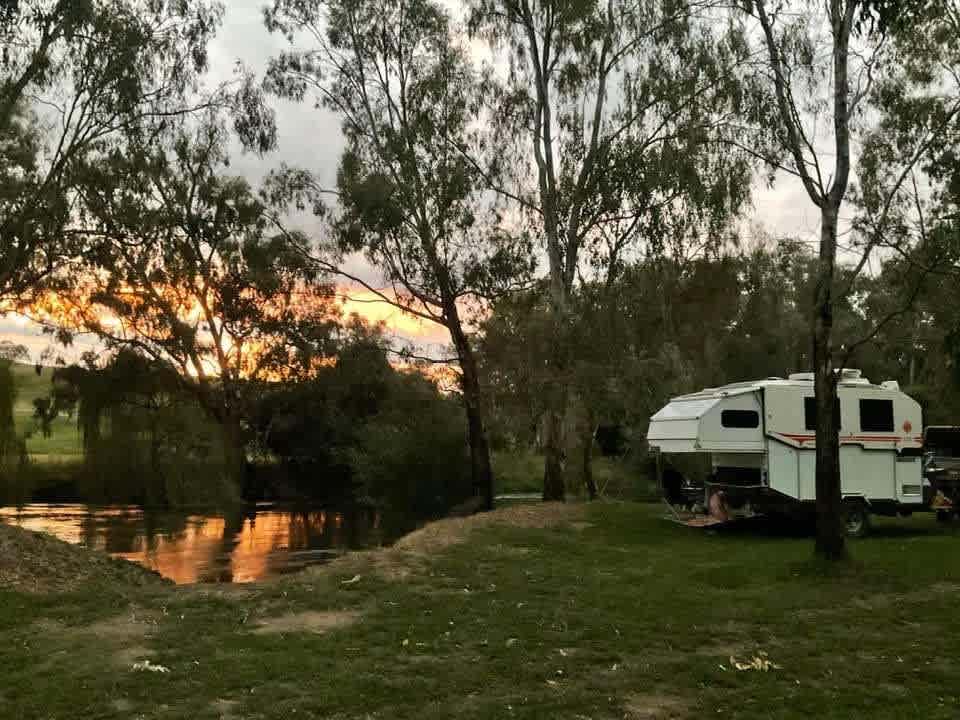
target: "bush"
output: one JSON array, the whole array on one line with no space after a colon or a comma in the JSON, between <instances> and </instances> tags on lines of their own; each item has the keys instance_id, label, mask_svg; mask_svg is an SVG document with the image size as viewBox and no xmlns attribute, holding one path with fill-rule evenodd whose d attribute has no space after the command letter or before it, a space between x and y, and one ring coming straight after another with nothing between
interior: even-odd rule
<instances>
[{"instance_id":1,"label":"bush","mask_svg":"<svg viewBox=\"0 0 960 720\"><path fill-rule=\"evenodd\" d=\"M17 435L13 411L16 398L16 390L11 361L0 357L0 492L4 500L20 502L28 491L28 487L23 480L23 475L27 462L25 441Z\"/></svg>"},{"instance_id":2,"label":"bush","mask_svg":"<svg viewBox=\"0 0 960 720\"><path fill-rule=\"evenodd\" d=\"M86 440L84 462L77 481L80 496L91 502L111 502L134 503L155 507L216 506L229 505L239 501L239 491L236 482L227 471L222 443L217 428L205 418L200 409L186 399L178 398L173 404L147 409L128 406L115 406L101 418L98 435Z\"/></svg>"},{"instance_id":3,"label":"bush","mask_svg":"<svg viewBox=\"0 0 960 720\"><path fill-rule=\"evenodd\" d=\"M300 497L327 500L352 500L392 511L414 521L438 516L471 495L465 419L459 400L441 394L433 383L418 372L399 372L388 363L383 347L373 339L362 339L342 348L335 364L321 369L312 380L265 388L253 421L264 449L280 460L286 471L285 478Z\"/></svg>"},{"instance_id":4,"label":"bush","mask_svg":"<svg viewBox=\"0 0 960 720\"><path fill-rule=\"evenodd\" d=\"M382 508L402 510L417 520L437 517L471 496L470 468L462 409L457 401L440 395L432 384L421 376L397 374L386 407L363 426L355 448L350 451L353 479L358 495Z\"/></svg>"}]
</instances>

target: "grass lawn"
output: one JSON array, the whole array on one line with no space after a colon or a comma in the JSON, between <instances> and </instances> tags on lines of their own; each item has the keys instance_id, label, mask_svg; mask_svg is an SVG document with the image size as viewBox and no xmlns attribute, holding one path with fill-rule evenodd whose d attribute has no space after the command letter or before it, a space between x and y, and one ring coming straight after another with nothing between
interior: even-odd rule
<instances>
[{"instance_id":1,"label":"grass lawn","mask_svg":"<svg viewBox=\"0 0 960 720\"><path fill-rule=\"evenodd\" d=\"M19 434L29 434L27 441L27 449L36 462L55 462L74 458L82 453L82 444L75 417L60 416L51 423L51 437L43 437L33 418L33 399L49 394L51 378L54 368L42 367L39 376L33 365L15 363L12 368L17 391L17 396L14 408L14 419Z\"/></svg>"},{"instance_id":2,"label":"grass lawn","mask_svg":"<svg viewBox=\"0 0 960 720\"><path fill-rule=\"evenodd\" d=\"M955 626L960 610L960 530L937 525L929 516L878 523L875 536L851 543L855 564L825 576L810 565L811 539L757 533L707 534L664 522L660 506L604 502L565 509L537 505L518 520L503 510L503 525L481 520L463 542L462 519L429 527L395 550L357 556L274 583L220 589L88 584L60 594L0 591L0 718L638 718L960 718L960 654ZM734 670L730 657L748 661L762 651L781 668L767 672ZM132 663L146 659L170 669L167 673L133 672Z\"/></svg>"},{"instance_id":3,"label":"grass lawn","mask_svg":"<svg viewBox=\"0 0 960 720\"><path fill-rule=\"evenodd\" d=\"M527 448L492 453L492 462L497 493L530 493L539 495L543 489L544 456ZM614 497L635 499L637 495L649 492L649 480L641 476L636 468L626 459L598 455L594 456L592 463L594 478L601 491ZM568 460L567 479L567 488L575 494L583 494L578 465Z\"/></svg>"}]
</instances>

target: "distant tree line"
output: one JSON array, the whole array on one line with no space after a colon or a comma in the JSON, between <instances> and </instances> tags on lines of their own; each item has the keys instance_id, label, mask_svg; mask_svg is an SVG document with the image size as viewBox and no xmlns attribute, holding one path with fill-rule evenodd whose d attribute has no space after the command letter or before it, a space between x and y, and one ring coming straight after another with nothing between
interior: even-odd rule
<instances>
[{"instance_id":1,"label":"distant tree line","mask_svg":"<svg viewBox=\"0 0 960 720\"><path fill-rule=\"evenodd\" d=\"M591 458L597 453L597 428L614 425L623 433L627 451L645 457L644 433L649 419L671 396L735 381L787 375L810 367L808 303L816 280L817 258L810 246L797 240L762 237L729 246L709 256L638 261L626 267L611 284L585 283L574 298L575 338L568 380L574 394L566 417L568 441L564 451L568 487L592 496ZM917 269L903 259L889 258L877 275L859 276L843 304L836 307L835 330L839 345L861 343L853 361L873 382L893 379L921 403L926 424L951 424L960 421L960 357L958 344L960 287L949 274L930 278L913 298ZM483 324L478 345L495 448L540 447L544 441L545 387L554 380L547 370L549 306L544 287L500 301ZM871 335L875 319L903 306L909 297L909 307ZM851 270L841 267L839 282L849 282Z\"/></svg>"},{"instance_id":2,"label":"distant tree line","mask_svg":"<svg viewBox=\"0 0 960 720\"><path fill-rule=\"evenodd\" d=\"M420 370L396 368L390 363L384 339L377 331L355 322L350 337L308 378L243 383L235 401L243 420L239 429L244 469L236 473L233 448L228 448L217 422L183 384L176 368L126 348L107 358L88 356L86 362L54 369L49 395L35 399L37 422L44 427L63 415L77 422L84 453L66 491L89 502L137 503L155 507L228 505L239 501L277 500L364 504L395 512L406 522L440 516L472 495L465 433L455 398L444 396ZM3 398L11 398L7 384L2 384Z\"/></svg>"}]
</instances>

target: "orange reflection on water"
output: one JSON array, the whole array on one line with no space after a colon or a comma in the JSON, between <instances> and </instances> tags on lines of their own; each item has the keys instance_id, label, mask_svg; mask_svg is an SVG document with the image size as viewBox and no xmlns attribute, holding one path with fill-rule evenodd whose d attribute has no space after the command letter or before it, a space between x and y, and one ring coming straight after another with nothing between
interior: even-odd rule
<instances>
[{"instance_id":1,"label":"orange reflection on water","mask_svg":"<svg viewBox=\"0 0 960 720\"><path fill-rule=\"evenodd\" d=\"M210 514L146 513L137 507L93 507L82 505L55 505L35 504L16 508L0 508L0 520L33 530L47 532L69 542L99 549L143 565L178 583L213 582L248 582L297 570L308 565L325 562L345 550L372 546L379 543L379 518L373 513L358 511L347 513L324 510L296 510L262 507L235 514Z\"/></svg>"}]
</instances>

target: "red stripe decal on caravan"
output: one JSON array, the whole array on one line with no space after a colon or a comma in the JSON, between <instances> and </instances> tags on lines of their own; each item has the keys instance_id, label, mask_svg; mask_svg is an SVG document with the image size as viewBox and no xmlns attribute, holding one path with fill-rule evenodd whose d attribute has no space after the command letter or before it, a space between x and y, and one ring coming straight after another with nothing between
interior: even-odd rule
<instances>
[{"instance_id":1,"label":"red stripe decal on caravan","mask_svg":"<svg viewBox=\"0 0 960 720\"><path fill-rule=\"evenodd\" d=\"M918 438L902 437L894 435L849 435L840 437L840 443L867 442L888 442L899 443L922 442L922 438ZM772 432L771 434L792 440L799 443L802 443L815 440L815 435Z\"/></svg>"}]
</instances>

